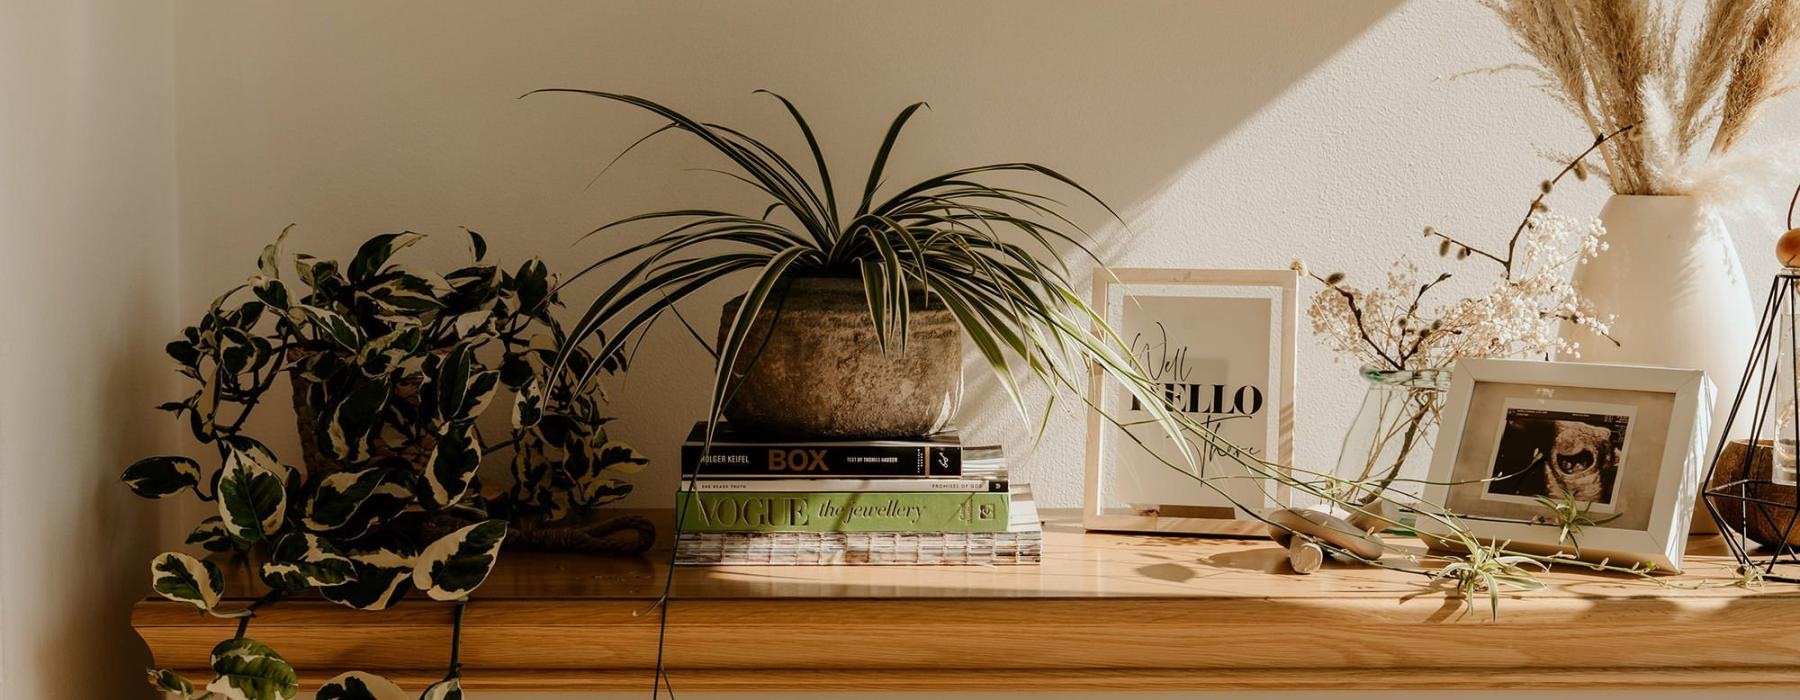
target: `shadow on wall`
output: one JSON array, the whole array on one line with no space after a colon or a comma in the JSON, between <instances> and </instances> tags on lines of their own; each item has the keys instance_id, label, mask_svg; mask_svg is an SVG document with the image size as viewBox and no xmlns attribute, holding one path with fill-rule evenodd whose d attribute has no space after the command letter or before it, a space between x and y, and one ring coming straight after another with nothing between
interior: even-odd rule
<instances>
[{"instance_id":1,"label":"shadow on wall","mask_svg":"<svg viewBox=\"0 0 1800 700\"><path fill-rule=\"evenodd\" d=\"M703 119L728 123L785 149L804 148L777 102L751 94L760 87L782 92L804 109L837 170L840 187L856 187L888 121L910 101L927 100L933 111L915 117L890 166L890 185L976 163L1031 159L1069 173L1129 216L1190 163L1402 2L1291 2L523 3L381 3L346 12L315 4L181 3L177 7L182 219L184 242L183 318L193 316L216 292L240 281L260 247L290 220L300 222L293 248L346 256L368 234L406 228L449 236L460 225L485 232L501 261L541 254L565 271L651 233L645 230L568 247L594 225L645 211L699 206L760 211L763 203L730 179L687 170L720 164L688 139L661 137L617 165L589 192L582 189L612 156L660 123L622 105L564 94L511 99L539 87L582 87L645 95ZM660 464L673 464L682 432L704 409L710 359L676 324L665 324L643 345L630 378L611 387L619 432ZM990 380L977 373L964 432L984 441L1025 435ZM251 429L283 455L294 449L286 416L253 418ZM677 479L673 469L645 472L635 503L659 502ZM1074 219L1104 236L1103 255L1130 242L1089 207ZM422 266L454 261L461 243L440 240L416 249ZM688 303L689 319L709 326L723 293ZM597 290L598 276L569 295L574 303Z\"/></svg>"},{"instance_id":2,"label":"shadow on wall","mask_svg":"<svg viewBox=\"0 0 1800 700\"><path fill-rule=\"evenodd\" d=\"M110 317L108 337L94 339L120 351L109 354L110 364L98 369L98 381L80 384L87 394L75 400L96 408L90 424L95 436L90 449L75 450L100 466L69 485L68 510L45 515L63 524L50 541L74 548L64 555L86 559L85 572L68 569L53 583L61 600L77 601L31 649L40 678L69 697L115 697L120 688L143 689L141 676L133 670L151 661L143 641L129 631L131 609L149 585L150 553L173 548L187 529L164 529L159 542L159 505L136 497L116 478L125 466L150 454L166 451L171 424L166 415L145 416L148 407L160 402L170 389L172 372L159 352L143 353L134 348L157 348L163 330L154 322L167 316L160 293L127 293L117 298L135 301L103 312ZM71 653L84 654L101 664L105 672L70 673Z\"/></svg>"}]
</instances>

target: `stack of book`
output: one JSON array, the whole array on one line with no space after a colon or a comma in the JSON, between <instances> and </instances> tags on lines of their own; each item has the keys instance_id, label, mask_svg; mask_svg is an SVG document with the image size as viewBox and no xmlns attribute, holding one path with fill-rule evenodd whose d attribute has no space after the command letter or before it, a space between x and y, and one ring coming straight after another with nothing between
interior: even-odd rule
<instances>
[{"instance_id":1,"label":"stack of book","mask_svg":"<svg viewBox=\"0 0 1800 700\"><path fill-rule=\"evenodd\" d=\"M1041 560L1041 525L1027 486L1010 481L999 447L964 447L954 432L915 440L816 442L764 440L734 433L722 423L708 449L701 423L682 448L683 483L678 503L682 518L675 562L687 565L734 564L785 565L876 564L1034 564Z\"/></svg>"}]
</instances>

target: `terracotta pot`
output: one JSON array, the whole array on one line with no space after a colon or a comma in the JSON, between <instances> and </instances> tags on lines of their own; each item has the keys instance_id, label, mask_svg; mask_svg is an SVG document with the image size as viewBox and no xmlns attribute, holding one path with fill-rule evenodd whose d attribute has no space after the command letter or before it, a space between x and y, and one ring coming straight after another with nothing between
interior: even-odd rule
<instances>
[{"instance_id":1,"label":"terracotta pot","mask_svg":"<svg viewBox=\"0 0 1800 700\"><path fill-rule=\"evenodd\" d=\"M923 436L944 430L949 424L961 399L961 330L953 315L938 301L928 304L923 291L912 290L909 334L903 348L891 341L885 353L879 344L860 280L852 278L800 277L776 289L755 320L733 369L740 380L725 413L734 429L772 436L827 438L894 438ZM741 305L741 297L724 305L720 332L722 339Z\"/></svg>"}]
</instances>

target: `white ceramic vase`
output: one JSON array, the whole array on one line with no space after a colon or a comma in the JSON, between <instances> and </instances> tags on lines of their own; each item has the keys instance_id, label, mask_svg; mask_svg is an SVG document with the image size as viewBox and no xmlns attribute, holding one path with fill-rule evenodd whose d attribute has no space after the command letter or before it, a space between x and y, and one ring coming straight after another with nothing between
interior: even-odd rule
<instances>
[{"instance_id":1,"label":"white ceramic vase","mask_svg":"<svg viewBox=\"0 0 1800 700\"><path fill-rule=\"evenodd\" d=\"M1687 196L1614 195L1600 214L1607 231L1608 250L1580 267L1573 278L1577 288L1602 313L1617 316L1611 333L1621 344L1617 346L1581 331L1580 361L1702 369L1718 388L1709 445L1715 445L1741 379L1755 331L1756 315L1736 248L1720 217ZM1710 517L1697 517L1696 531L1710 529Z\"/></svg>"}]
</instances>

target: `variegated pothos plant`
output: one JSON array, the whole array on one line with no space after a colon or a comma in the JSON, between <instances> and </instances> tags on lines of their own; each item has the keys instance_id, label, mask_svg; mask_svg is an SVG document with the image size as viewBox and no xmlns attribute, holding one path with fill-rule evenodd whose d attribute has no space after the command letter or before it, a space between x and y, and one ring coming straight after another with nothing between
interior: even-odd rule
<instances>
[{"instance_id":1,"label":"variegated pothos plant","mask_svg":"<svg viewBox=\"0 0 1800 700\"><path fill-rule=\"evenodd\" d=\"M512 520L558 521L617 500L631 490L623 478L646 463L631 447L608 439L597 396L552 374L619 370L622 362L571 348L557 365L567 337L554 317L556 282L542 261L531 259L510 272L485 262L486 242L470 231L471 263L444 276L391 264L392 255L424 238L412 232L375 236L345 265L303 254L284 260L280 249L287 230L258 257L258 274L214 300L202 318L166 347L183 375L198 385L190 396L159 407L184 419L197 441L217 448L218 467L209 471L189 456L154 456L129 465L122 478L140 497L165 498L189 494L219 508L187 537L187 543L252 566L268 593L244 606L224 604L225 574L212 560L168 551L151 562L154 591L210 615L241 619L237 634L212 650L212 680L201 686L166 668L149 671L150 683L175 698L294 698L300 678L274 649L243 635L257 608L282 597L315 590L325 599L362 610L385 610L413 587L435 600L465 601L490 573ZM309 470L291 459L286 463L244 431L247 419L282 376L291 378ZM385 679L356 671L329 680L318 698L397 698L401 690ZM510 448L512 485L495 498L484 498L478 470L485 456ZM508 426L485 435L478 423L504 388L512 391ZM455 648L449 671L423 698L461 698Z\"/></svg>"}]
</instances>

